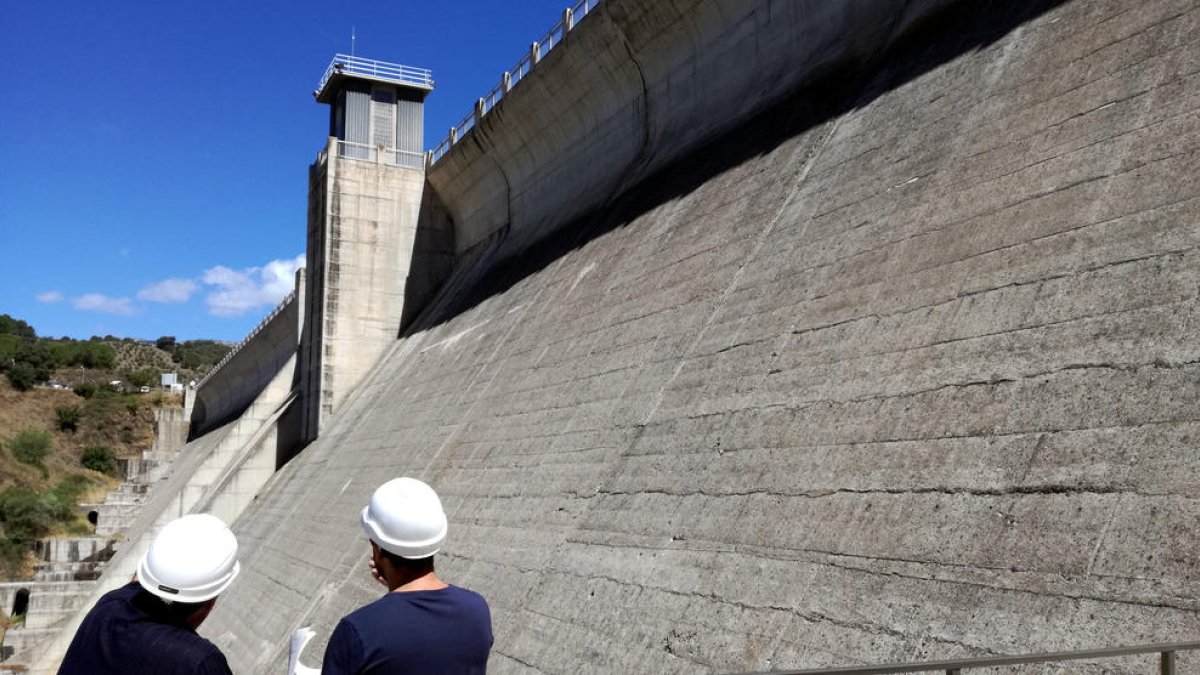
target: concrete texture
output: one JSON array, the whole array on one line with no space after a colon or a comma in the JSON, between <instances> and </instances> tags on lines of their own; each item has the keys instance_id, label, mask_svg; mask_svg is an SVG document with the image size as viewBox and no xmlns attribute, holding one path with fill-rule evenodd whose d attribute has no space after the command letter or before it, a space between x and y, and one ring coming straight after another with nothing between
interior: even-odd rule
<instances>
[{"instance_id":1,"label":"concrete texture","mask_svg":"<svg viewBox=\"0 0 1200 675\"><path fill-rule=\"evenodd\" d=\"M605 206L626 189L695 149L701 142L736 125L799 86L833 75L841 76L856 65L872 61L948 1L845 0L841 2L708 2L605 2L582 19L560 48L555 48L429 172L429 181L451 212L455 226L455 244L461 253L499 231L529 244L568 221Z\"/></svg>"},{"instance_id":2,"label":"concrete texture","mask_svg":"<svg viewBox=\"0 0 1200 675\"><path fill-rule=\"evenodd\" d=\"M423 170L393 166L381 161L366 161L339 157L337 139L331 137L326 150L310 170L306 266L307 272L304 335L300 356L300 388L303 393L302 436L305 442L317 436L327 420L363 379L371 377L377 360L398 336L404 311L407 278L411 264L425 183Z\"/></svg>"},{"instance_id":3,"label":"concrete texture","mask_svg":"<svg viewBox=\"0 0 1200 675\"><path fill-rule=\"evenodd\" d=\"M365 569L367 547L355 520L373 487L396 474L422 477L440 490L453 525L441 568L448 580L481 590L494 606L493 672L688 672L807 667L1197 639L1200 625L1194 579L1200 559L1196 403L1200 389L1197 331L1200 5L1194 1L963 3L863 34L865 43L888 45L867 59L840 61L751 118L533 246L493 227L488 179L460 198L429 174L458 230L483 236L436 300L309 448L283 470L235 526L243 547L243 573L203 629L225 648L238 672L274 672L284 663L287 636L295 627L315 625L318 655L339 616L378 595ZM610 21L673 12L710 28L661 30L643 43L738 69L728 76L681 57L661 82L725 82L744 74L783 72L771 49L734 51L722 60L684 36L789 35L832 43L804 18L843 3L737 3L744 17L723 28L725 3L611 1L570 35L560 62ZM503 157L540 176L547 156L607 161L590 146L562 145L548 155ZM548 120L515 116L516 91L504 116L513 133L557 135ZM548 57L539 78L571 90ZM574 126L604 125L582 103ZM1144 672L1147 663L1127 661L1106 672ZM819 24L852 30L850 19ZM603 91L624 91L624 75Z\"/></svg>"},{"instance_id":4,"label":"concrete texture","mask_svg":"<svg viewBox=\"0 0 1200 675\"><path fill-rule=\"evenodd\" d=\"M1198 456L1200 233L1200 1L1089 0L1012 3L746 2L607 0L428 175L463 255L443 289L325 424L320 438L276 474L237 521L243 571L201 631L224 648L236 672L279 672L294 628L315 626L314 658L340 616L377 596L356 516L373 489L392 476L416 475L438 488L452 523L439 571L490 599L496 630L491 672L710 672L796 668L1107 646L1200 638ZM232 430L226 426L185 449L179 476L191 476ZM1071 673L1148 672L1149 659L1073 665ZM174 477L153 508L169 519L188 479Z\"/></svg>"},{"instance_id":5,"label":"concrete texture","mask_svg":"<svg viewBox=\"0 0 1200 675\"><path fill-rule=\"evenodd\" d=\"M231 352L230 356L202 381L196 390L187 392L191 408L189 437L195 439L237 418L278 374L287 362L295 357L298 349L303 318L303 295L299 290L303 285L303 274L297 273L297 293L285 300Z\"/></svg>"}]
</instances>

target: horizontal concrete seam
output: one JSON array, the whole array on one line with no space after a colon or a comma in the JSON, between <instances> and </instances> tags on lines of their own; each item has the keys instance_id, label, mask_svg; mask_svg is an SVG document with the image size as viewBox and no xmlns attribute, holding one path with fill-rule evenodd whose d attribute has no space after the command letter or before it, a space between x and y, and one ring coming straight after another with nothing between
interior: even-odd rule
<instances>
[{"instance_id":1,"label":"horizontal concrete seam","mask_svg":"<svg viewBox=\"0 0 1200 675\"><path fill-rule=\"evenodd\" d=\"M967 257L948 261L934 266L905 271L902 275L888 279L909 277L941 268L959 264L1004 250L1072 234L1089 228L1113 224L1124 219L1137 217L1165 209L1170 209L1195 201L1198 197L1193 196L1156 205L1142 210L1121 214L1101 220L1083 223L1070 228L1041 235L1032 239L974 254ZM842 263L855 257L885 249L921 234L917 234L893 243L860 251L828 262L797 270L788 277L793 277ZM879 283L879 280L841 289L837 292L844 292ZM810 302L833 296L832 292L804 299ZM1182 249L1174 249L1163 253L1168 254L1191 251L1196 247ZM1106 263L1091 270L1098 269L1115 263ZM1077 273L1073 272L1061 276L1072 276ZM1115 261L1116 265L1124 261ZM981 289L985 292L991 289ZM1045 279L1057 278L1052 276Z\"/></svg>"},{"instance_id":2,"label":"horizontal concrete seam","mask_svg":"<svg viewBox=\"0 0 1200 675\"><path fill-rule=\"evenodd\" d=\"M1115 70L1106 72L1085 81L1069 89L1055 92L1054 96L1032 102L1018 109L1013 114L1002 117L996 121L1003 121L1026 114L1031 108L1054 102L1107 79L1112 79L1131 69L1144 67L1145 61L1162 57L1191 45L1191 43L1177 44L1152 53L1140 61L1125 65ZM947 120L969 114L969 110L985 105L995 99L1006 100L1012 97L1012 92L1022 90L1029 82L1046 77L1040 74L1017 82L1014 86L993 90L984 97L933 119L920 129L933 128ZM961 161L968 161L978 156L1009 147L1043 134L1048 130L1060 125L1066 120L1060 120L1038 128L1030 133L1022 136L1006 136L1007 142L962 157ZM1155 83L1152 87L1139 93L1140 95L1190 76L1190 72L1177 77ZM966 180L959 180L946 185L953 186L962 184ZM1075 59L1059 68L1066 68L1080 60ZM1152 123L1136 129L1134 131L1154 125ZM1111 102L1092 110L1099 109L1111 104ZM1062 71L1055 69L1055 74ZM1171 119L1176 116L1172 116L1164 119Z\"/></svg>"},{"instance_id":3,"label":"horizontal concrete seam","mask_svg":"<svg viewBox=\"0 0 1200 675\"><path fill-rule=\"evenodd\" d=\"M883 317L890 317L951 303L963 298L1011 288L1080 276L1111 267L1167 256L1185 254L1200 248L1196 246L1157 252L1105 262L1100 264L1029 280L1012 282L993 287L961 292L946 300L879 315ZM907 272L899 277L913 276L940 268L963 263L978 257L1075 233L1088 228L1112 224L1117 221L1187 204L1200 198L1190 197L1180 200L1158 205L1152 208L1107 219L1083 224L1037 237L1017 244L1001 247L939 265ZM806 298L801 302L813 302L836 296L836 293L827 293ZM802 270L796 274L812 271L843 262L846 258ZM867 284L839 289L840 294L883 281L874 281Z\"/></svg>"},{"instance_id":4,"label":"horizontal concrete seam","mask_svg":"<svg viewBox=\"0 0 1200 675\"><path fill-rule=\"evenodd\" d=\"M1045 434L1051 435L1095 431L1126 430L1195 423L1200 422L1200 418L1183 418L1181 419L1153 420L1136 424L1125 425L1119 424L1064 428L1060 426L1042 429L1026 429L1015 431L997 431L984 434L949 434L906 438L896 437L859 441L810 445L756 447L741 449L727 449L722 452L728 454L758 450L786 449L788 450L857 447L881 444L904 444L977 439L986 440ZM668 426L680 419L699 419L703 417L727 417L742 412L741 409L706 414L702 416L669 419L653 423L656 426ZM674 453L637 453L637 456L670 456Z\"/></svg>"},{"instance_id":5,"label":"horizontal concrete seam","mask_svg":"<svg viewBox=\"0 0 1200 675\"><path fill-rule=\"evenodd\" d=\"M1200 246L1180 249L1173 249L1104 263L1059 274L1054 274L1029 280L1016 281L992 287L960 292L948 299L907 308L893 312L881 313L877 312L819 325L791 330L791 335L801 335L839 327L857 322L883 319L918 313L924 310L947 306L967 298L1022 287L1042 284L1063 279L1074 278L1107 268L1189 253L1200 249ZM1191 301L1195 296L1183 299L1164 303L1158 303L1116 312L1090 314L1042 324L1037 324L1007 331L980 334L963 338L985 337L1023 330L1033 329L1106 316L1112 316L1128 312ZM718 350L697 355L702 356L711 355L744 346L750 346L772 340L776 336L770 336L725 347ZM831 296L826 295L803 301L809 302ZM882 354L902 352L906 350L875 352Z\"/></svg>"},{"instance_id":6,"label":"horizontal concrete seam","mask_svg":"<svg viewBox=\"0 0 1200 675\"><path fill-rule=\"evenodd\" d=\"M949 338L914 346L893 350L864 352L848 359L804 361L804 365L828 365L851 362L860 358L899 355L916 352L931 348L1007 335L1017 335L1080 322L1090 322L1101 319L1118 317L1129 314L1179 305L1187 306L1195 302L1198 296L1193 296L1169 302L1151 304L1120 311L1085 315L1005 330L989 332L954 338Z\"/></svg>"},{"instance_id":7,"label":"horizontal concrete seam","mask_svg":"<svg viewBox=\"0 0 1200 675\"><path fill-rule=\"evenodd\" d=\"M924 581L972 587L1005 593L1028 595L1036 597L1054 597L1077 601L1085 601L1103 604L1109 603L1141 607L1168 609L1189 612L1195 612L1197 607L1186 604L1175 604L1167 602L1149 602L1111 596L1093 595L1082 593L1036 591L994 584L990 584L962 579L952 579L915 575L894 571L873 570L861 567L828 562L814 564L823 564L835 568L881 576L887 576L918 581ZM1088 574L1089 577L1101 577L1104 575Z\"/></svg>"},{"instance_id":8,"label":"horizontal concrete seam","mask_svg":"<svg viewBox=\"0 0 1200 675\"><path fill-rule=\"evenodd\" d=\"M1038 128L1030 133L1022 136L1007 137L1008 142L961 157L961 161L968 161L985 154L1008 148L1041 135L1071 120L1121 102L1142 96L1164 86L1180 81L1193 73L1185 73L1171 79L1158 82L1148 88L1126 97L1117 99ZM1102 81L1119 75L1127 70L1144 66L1140 62L1131 64L1086 81L1070 89L1058 92L1050 98L1037 101L1000 120L1006 120L1013 116L1018 116L1028 111L1029 107L1044 105L1063 98ZM1139 131L1176 118L1182 115L1172 115L1123 132L1128 133ZM1146 60L1161 57L1186 46L1181 45L1168 48L1150 55ZM1006 89L979 101L979 105L1003 94L1011 94L1010 90ZM962 184L966 180L960 180L946 185L951 186ZM1122 134L1118 134L1105 140L1119 138ZM1086 144L1075 149L1085 148L1094 144ZM1046 149L1053 149L1061 146L1051 146Z\"/></svg>"},{"instance_id":9,"label":"horizontal concrete seam","mask_svg":"<svg viewBox=\"0 0 1200 675\"><path fill-rule=\"evenodd\" d=\"M1007 384L1019 384L1029 381L1053 377L1073 370L1095 370L1138 371L1146 368L1167 369L1179 369L1196 365L1200 360L1173 362L1160 359L1156 359L1150 362L1135 364L1108 363L1104 362L1088 363L1069 363L1053 369L1010 377L995 377L986 379L944 383L936 386L899 392L837 399L813 399L792 403L773 403L754 407L704 413L690 418L696 418L742 410L782 408L792 411L799 411L821 405L840 405L877 402L881 403L897 399L910 398L952 389L962 389L983 386L994 387Z\"/></svg>"},{"instance_id":10,"label":"horizontal concrete seam","mask_svg":"<svg viewBox=\"0 0 1200 675\"><path fill-rule=\"evenodd\" d=\"M795 616L813 623L825 623L874 635L884 635L903 640L912 636L879 623L867 620L858 622L835 618L819 611L805 611L798 608L781 605L758 605L723 597L711 592L684 591L658 586L650 586L632 581L619 579L605 575L585 575L577 574L561 568L550 568L546 572L589 581L604 581L620 586L652 591L682 598L706 600L718 604L755 612L780 612ZM989 650L959 642L934 636L928 636L939 643L950 644L986 652L992 654ZM694 625L707 626L703 622L698 622Z\"/></svg>"},{"instance_id":11,"label":"horizontal concrete seam","mask_svg":"<svg viewBox=\"0 0 1200 675\"><path fill-rule=\"evenodd\" d=\"M1156 493L1142 491L1127 485L1104 486L1084 483L1080 484L1043 483L1028 485L1015 485L1005 488L982 488L941 486L905 488L846 488L792 491L761 489L716 492L702 489L686 491L676 491L659 488L626 491L600 490L592 496L581 496L585 500L597 497L655 495L682 498L695 497L720 498L764 496L769 497L798 498L818 500L849 495L922 496L929 495L999 497L1027 495L1108 496L1121 496L1131 494L1147 498L1177 498L1190 501L1200 500L1200 496L1186 493Z\"/></svg>"},{"instance_id":12,"label":"horizontal concrete seam","mask_svg":"<svg viewBox=\"0 0 1200 675\"><path fill-rule=\"evenodd\" d=\"M983 211L965 216L963 219L925 230L857 252L846 259L892 247L916 238L932 235L954 227L962 226L1047 197L1062 192L1100 181L1132 173L1142 168L1192 154L1193 150L1184 150L1152 160L1126 166L1119 171L1071 181L1065 184L1040 190L1011 202L1005 203ZM1110 138L1099 140L1068 152L1043 159L1002 174L990 177L986 180L972 184L973 188L988 186L1021 173L1086 150L1101 143L1109 143L1141 129L1127 131ZM814 220L861 203L883 193L875 192L866 198L810 217ZM939 192L948 193L955 184L935 186ZM815 270L832 263L814 266ZM844 259L839 259L832 262L839 262Z\"/></svg>"},{"instance_id":13,"label":"horizontal concrete seam","mask_svg":"<svg viewBox=\"0 0 1200 675\"><path fill-rule=\"evenodd\" d=\"M569 543L586 546L617 549L634 549L660 553L665 551L704 554L714 553L767 559L783 562L800 562L877 576L889 576L932 583L971 586L1006 593L1046 597L1060 597L1072 600L1120 604L1143 607L1154 607L1191 612L1196 610L1193 605L1136 601L1114 597L1060 592L1043 592L960 579L905 574L900 572L871 569L835 562L840 559L872 561L958 570L979 571L996 573L1050 575L1073 581L1086 581L1089 577L1141 581L1155 581L1139 577L1128 577L1091 574L1070 577L1036 570L1025 570L1008 566L975 565L938 560L928 560L837 552L818 549L790 548L785 549L736 544L703 539L677 540L686 544L670 548L569 539ZM832 560L819 560L797 556L788 553L804 553ZM713 545L706 548L695 548L696 543ZM602 529L591 532L606 533Z\"/></svg>"},{"instance_id":14,"label":"horizontal concrete seam","mask_svg":"<svg viewBox=\"0 0 1200 675\"><path fill-rule=\"evenodd\" d=\"M1151 30L1185 16L1195 11L1193 8L1175 13L1142 27L1135 32L1123 37L1101 45L1092 50L1079 55L1074 61L1084 61L1093 55L1110 47L1120 44L1137 37ZM1117 17L1115 16L1094 25L1097 29Z\"/></svg>"}]
</instances>

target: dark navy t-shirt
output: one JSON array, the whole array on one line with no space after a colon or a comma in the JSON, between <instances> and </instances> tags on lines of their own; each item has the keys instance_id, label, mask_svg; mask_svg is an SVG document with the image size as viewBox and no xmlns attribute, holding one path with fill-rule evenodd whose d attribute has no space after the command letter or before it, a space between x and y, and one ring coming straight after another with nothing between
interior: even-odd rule
<instances>
[{"instance_id":1,"label":"dark navy t-shirt","mask_svg":"<svg viewBox=\"0 0 1200 675\"><path fill-rule=\"evenodd\" d=\"M481 595L452 585L440 590L392 592L344 617L335 628L325 652L322 675L484 674L493 639L489 607Z\"/></svg>"},{"instance_id":2,"label":"dark navy t-shirt","mask_svg":"<svg viewBox=\"0 0 1200 675\"><path fill-rule=\"evenodd\" d=\"M127 675L137 673L151 673L155 675L231 675L227 662L217 647L189 628L155 611L162 606L135 581L103 596L85 618L75 635L58 671L59 675Z\"/></svg>"}]
</instances>

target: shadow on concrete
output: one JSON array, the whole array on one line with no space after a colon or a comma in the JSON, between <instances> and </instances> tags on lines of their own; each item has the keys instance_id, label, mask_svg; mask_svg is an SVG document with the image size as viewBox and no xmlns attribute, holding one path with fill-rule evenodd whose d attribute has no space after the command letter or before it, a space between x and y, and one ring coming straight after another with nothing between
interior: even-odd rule
<instances>
[{"instance_id":1,"label":"shadow on concrete","mask_svg":"<svg viewBox=\"0 0 1200 675\"><path fill-rule=\"evenodd\" d=\"M714 177L745 162L767 154L790 139L835 118L872 103L875 99L970 51L986 48L1022 25L1067 2L1063 0L1033 0L1017 3L1006 0L970 0L958 3L918 23L867 62L844 63L830 69L819 80L808 83L778 103L647 178L584 217L562 224L556 231L527 248L505 239L505 232L467 252L434 299L401 334L408 335L444 323L545 268L563 256L597 238L626 225L657 206L690 193Z\"/></svg>"}]
</instances>

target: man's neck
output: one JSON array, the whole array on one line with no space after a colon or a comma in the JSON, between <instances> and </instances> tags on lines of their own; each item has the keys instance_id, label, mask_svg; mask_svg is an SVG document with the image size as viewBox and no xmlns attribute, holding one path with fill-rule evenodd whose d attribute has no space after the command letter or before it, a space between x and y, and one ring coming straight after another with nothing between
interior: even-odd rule
<instances>
[{"instance_id":1,"label":"man's neck","mask_svg":"<svg viewBox=\"0 0 1200 675\"><path fill-rule=\"evenodd\" d=\"M397 572L394 576L396 577L394 582L389 574L389 586L390 592L407 592L416 591L439 590L449 586L439 578L433 570L423 574L406 576Z\"/></svg>"}]
</instances>

